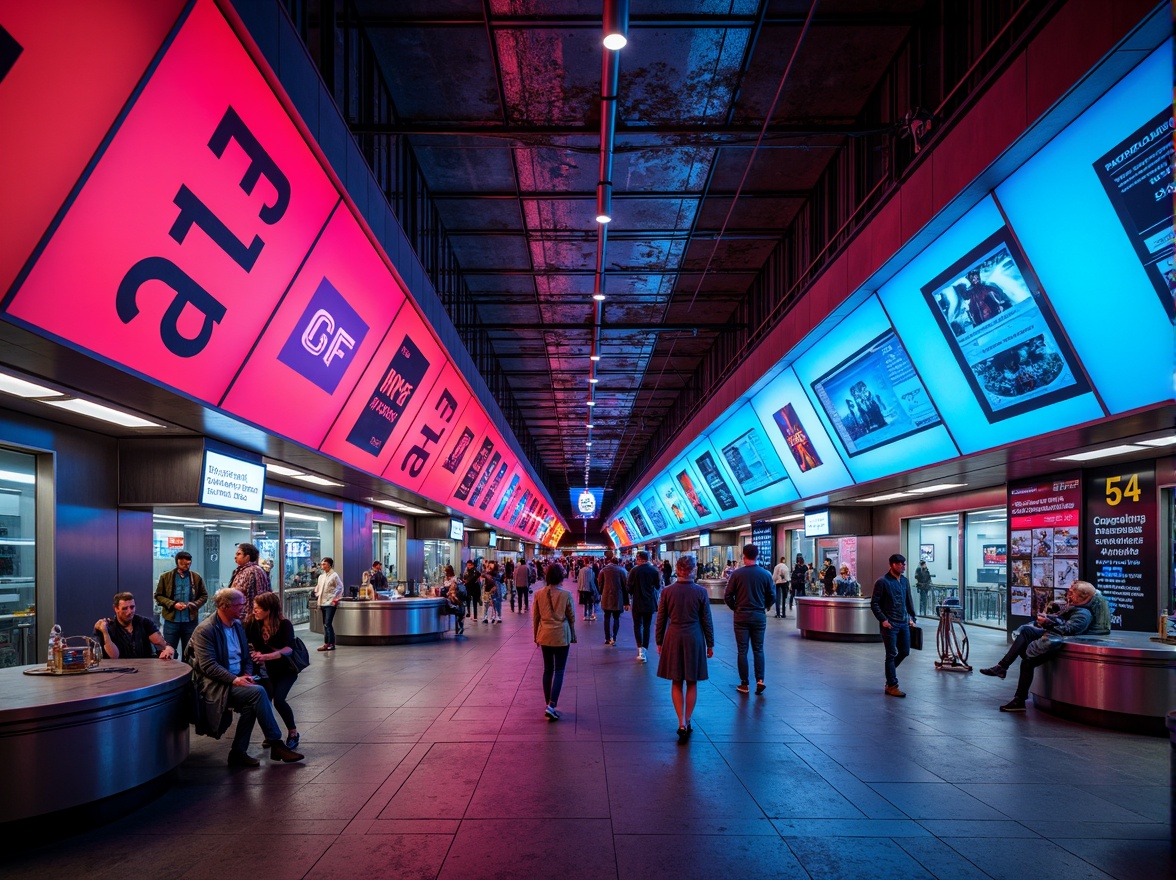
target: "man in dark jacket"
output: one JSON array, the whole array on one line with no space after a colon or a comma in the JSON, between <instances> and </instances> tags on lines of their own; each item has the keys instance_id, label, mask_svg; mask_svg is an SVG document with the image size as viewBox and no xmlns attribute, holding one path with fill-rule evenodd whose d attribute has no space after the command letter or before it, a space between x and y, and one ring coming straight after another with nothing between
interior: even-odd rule
<instances>
[{"instance_id":1,"label":"man in dark jacket","mask_svg":"<svg viewBox=\"0 0 1176 880\"><path fill-rule=\"evenodd\" d=\"M227 763L233 766L257 767L261 762L247 753L255 721L260 720L273 761L292 762L303 760L303 755L286 747L266 690L254 681L249 642L240 620L244 613L246 600L243 593L233 588L223 588L214 595L215 612L198 625L192 637L187 658L193 668L193 681L205 709L209 726L217 738L227 729L226 712L235 708L240 715Z\"/></svg>"},{"instance_id":2,"label":"man in dark jacket","mask_svg":"<svg viewBox=\"0 0 1176 880\"><path fill-rule=\"evenodd\" d=\"M1048 661L1061 646L1063 637L1087 634L1104 635L1110 632L1110 616L1106 601L1088 581L1073 581L1067 591L1065 607L1056 615L1037 615L1037 624L1027 624L1017 628L1014 640L1003 658L995 666L979 670L984 674L1004 679L1012 663L1020 656L1021 660L1017 689L1013 699L999 708L1003 712L1024 712L1036 668Z\"/></svg>"},{"instance_id":3,"label":"man in dark jacket","mask_svg":"<svg viewBox=\"0 0 1176 880\"><path fill-rule=\"evenodd\" d=\"M474 560L470 559L466 563L466 567L462 579L467 595L466 617L476 619L478 615L478 608L481 602L481 577Z\"/></svg>"},{"instance_id":4,"label":"man in dark jacket","mask_svg":"<svg viewBox=\"0 0 1176 880\"><path fill-rule=\"evenodd\" d=\"M871 602L871 610L880 623L880 629L886 652L885 661L886 695L905 698L905 693L898 687L897 668L910 653L910 626L916 625L916 616L909 582L905 576L906 560L901 554L894 554L889 559L889 568L886 574L875 582Z\"/></svg>"},{"instance_id":5,"label":"man in dark jacket","mask_svg":"<svg viewBox=\"0 0 1176 880\"><path fill-rule=\"evenodd\" d=\"M176 567L160 576L155 594L155 601L161 608L164 641L173 647L177 656L182 656L184 647L188 644L199 621L199 610L207 600L207 591L202 577L191 569L192 557L189 552L182 550L175 554Z\"/></svg>"},{"instance_id":6,"label":"man in dark jacket","mask_svg":"<svg viewBox=\"0 0 1176 880\"><path fill-rule=\"evenodd\" d=\"M805 584L808 573L808 567L802 554L796 554L796 563L791 570L790 581L790 590L788 608L793 609L796 595L805 596Z\"/></svg>"},{"instance_id":7,"label":"man in dark jacket","mask_svg":"<svg viewBox=\"0 0 1176 880\"><path fill-rule=\"evenodd\" d=\"M627 585L628 574L611 554L606 554L606 563L601 569L597 578L600 595L600 604L605 617L605 644L615 646L618 633L620 617L624 606L628 604Z\"/></svg>"},{"instance_id":8,"label":"man in dark jacket","mask_svg":"<svg viewBox=\"0 0 1176 880\"><path fill-rule=\"evenodd\" d=\"M764 568L757 564L758 546L749 542L743 549L743 566L734 570L728 579L724 597L726 603L734 612L734 630L737 647L737 663L741 681L737 688L739 692L745 694L749 692L747 650L750 642L753 656L756 679L756 694L762 694L765 689L764 679L765 669L764 642L766 627L766 611L773 605L774 587L772 577Z\"/></svg>"},{"instance_id":9,"label":"man in dark jacket","mask_svg":"<svg viewBox=\"0 0 1176 880\"><path fill-rule=\"evenodd\" d=\"M659 592L662 585L660 573L649 561L648 551L640 550L635 553L637 564L629 571L627 579L627 591L629 595L629 603L624 610L632 610L635 641L638 649L637 660L641 662L647 662L647 652L653 617L656 611Z\"/></svg>"}]
</instances>

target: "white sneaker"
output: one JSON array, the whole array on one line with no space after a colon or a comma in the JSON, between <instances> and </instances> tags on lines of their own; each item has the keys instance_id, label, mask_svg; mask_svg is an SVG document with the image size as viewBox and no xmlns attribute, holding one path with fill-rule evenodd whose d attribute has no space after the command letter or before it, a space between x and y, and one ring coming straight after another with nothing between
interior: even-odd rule
<instances>
[{"instance_id":1,"label":"white sneaker","mask_svg":"<svg viewBox=\"0 0 1176 880\"><path fill-rule=\"evenodd\" d=\"M640 660L643 662L647 662L647 650L644 648L640 648Z\"/></svg>"}]
</instances>

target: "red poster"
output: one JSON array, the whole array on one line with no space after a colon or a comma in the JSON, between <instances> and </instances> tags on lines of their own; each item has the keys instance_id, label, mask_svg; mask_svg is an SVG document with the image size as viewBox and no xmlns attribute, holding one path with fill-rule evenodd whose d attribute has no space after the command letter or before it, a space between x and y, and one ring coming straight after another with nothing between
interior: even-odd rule
<instances>
[{"instance_id":1,"label":"red poster","mask_svg":"<svg viewBox=\"0 0 1176 880\"><path fill-rule=\"evenodd\" d=\"M425 397L425 403L410 430L394 453L383 475L385 479L414 492L422 491L422 485L431 488L431 474L439 469L446 456L445 449L451 445L450 441L464 429L463 416L468 408L480 408L476 402L471 404L472 393L453 364L448 364ZM429 497L444 497L424 491Z\"/></svg>"},{"instance_id":2,"label":"red poster","mask_svg":"<svg viewBox=\"0 0 1176 880\"><path fill-rule=\"evenodd\" d=\"M384 471L403 438L409 433L434 383L448 365L448 359L414 305L410 302L402 308L321 446L321 451L370 473L379 474Z\"/></svg>"},{"instance_id":3,"label":"red poster","mask_svg":"<svg viewBox=\"0 0 1176 880\"><path fill-rule=\"evenodd\" d=\"M315 449L320 446L407 297L352 215L343 207L336 211L222 404L224 408ZM259 402L270 399L277 388L288 405L268 408L265 417L258 417Z\"/></svg>"},{"instance_id":4,"label":"red poster","mask_svg":"<svg viewBox=\"0 0 1176 880\"><path fill-rule=\"evenodd\" d=\"M199 0L26 280L7 307L10 317L207 402L219 402L339 198L337 193L293 123L212 0Z\"/></svg>"},{"instance_id":5,"label":"red poster","mask_svg":"<svg viewBox=\"0 0 1176 880\"><path fill-rule=\"evenodd\" d=\"M3 160L0 164L0 199L5 215L0 253L0 297L6 292L118 115L175 22L184 0L103 0L55 0L51 3L7 3L0 12L0 26L9 36L0 73L0 119L4 120Z\"/></svg>"}]
</instances>

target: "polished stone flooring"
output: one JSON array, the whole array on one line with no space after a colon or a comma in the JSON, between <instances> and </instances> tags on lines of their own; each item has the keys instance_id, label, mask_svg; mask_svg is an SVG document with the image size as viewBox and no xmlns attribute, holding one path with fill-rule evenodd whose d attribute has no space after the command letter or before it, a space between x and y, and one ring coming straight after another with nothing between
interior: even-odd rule
<instances>
[{"instance_id":1,"label":"polished stone flooring","mask_svg":"<svg viewBox=\"0 0 1176 880\"><path fill-rule=\"evenodd\" d=\"M617 647L603 645L603 621L577 625L557 724L544 720L540 661L527 618L505 610L501 626L467 621L467 638L413 646L348 648L314 658L292 695L307 760L244 770L225 766L228 742L196 737L177 784L150 805L95 831L4 859L0 877L173 878L561 878L814 878L961 878L1154 880L1169 874L1169 741L1084 727L1030 709L1022 716L997 712L1013 692L1013 681L934 670L934 650L916 652L899 671L907 700L883 696L882 646L802 641L793 622L769 619L767 693L739 695L730 611L713 605L718 642L708 681L700 684L693 739L679 746L668 683L656 678L656 653L647 664L636 662L630 616L624 617ZM1004 650L1004 633L972 628L972 661L989 666Z\"/></svg>"}]
</instances>

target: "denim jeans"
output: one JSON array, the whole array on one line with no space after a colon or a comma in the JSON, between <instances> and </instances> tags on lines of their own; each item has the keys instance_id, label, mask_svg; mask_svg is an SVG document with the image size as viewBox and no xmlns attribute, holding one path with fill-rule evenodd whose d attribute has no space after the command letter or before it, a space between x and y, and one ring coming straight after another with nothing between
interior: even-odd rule
<instances>
[{"instance_id":1,"label":"denim jeans","mask_svg":"<svg viewBox=\"0 0 1176 880\"><path fill-rule=\"evenodd\" d=\"M886 652L885 663L886 686L894 687L898 685L897 668L910 653L910 632L909 623L904 622L900 624L891 621L889 627L879 626Z\"/></svg>"},{"instance_id":2,"label":"denim jeans","mask_svg":"<svg viewBox=\"0 0 1176 880\"><path fill-rule=\"evenodd\" d=\"M633 612L633 625L636 644L638 648L648 648L653 616L654 612Z\"/></svg>"},{"instance_id":3,"label":"denim jeans","mask_svg":"<svg viewBox=\"0 0 1176 880\"><path fill-rule=\"evenodd\" d=\"M737 647L737 662L741 683L749 683L749 667L747 657L747 651L750 642L754 663L755 681L763 681L765 669L764 641L766 628L766 617L762 622L744 623L735 623L734 630Z\"/></svg>"},{"instance_id":4,"label":"denim jeans","mask_svg":"<svg viewBox=\"0 0 1176 880\"><path fill-rule=\"evenodd\" d=\"M265 688L259 685L231 686L228 697L227 706L238 711L239 717L232 745L234 751L247 753L255 721L260 722L265 738L271 741L277 741L282 739L281 731L277 723Z\"/></svg>"},{"instance_id":5,"label":"denim jeans","mask_svg":"<svg viewBox=\"0 0 1176 880\"><path fill-rule=\"evenodd\" d=\"M178 658L183 656L183 651L180 642L186 647L197 625L197 621L177 622L164 620L162 634L165 642L173 647ZM196 614L193 610L190 615Z\"/></svg>"},{"instance_id":6,"label":"denim jeans","mask_svg":"<svg viewBox=\"0 0 1176 880\"><path fill-rule=\"evenodd\" d=\"M321 608L322 612L324 631L324 645L335 645L335 634L333 626L333 619L338 606L332 605L325 605Z\"/></svg>"},{"instance_id":7,"label":"denim jeans","mask_svg":"<svg viewBox=\"0 0 1176 880\"><path fill-rule=\"evenodd\" d=\"M604 610L605 634L605 640L614 640L619 632L619 627L620 617L622 612Z\"/></svg>"},{"instance_id":8,"label":"denim jeans","mask_svg":"<svg viewBox=\"0 0 1176 880\"><path fill-rule=\"evenodd\" d=\"M569 646L552 646L542 645L541 649L544 663L544 669L542 678L544 694L547 705L554 707L557 705L564 677L564 672L569 651Z\"/></svg>"},{"instance_id":9,"label":"denim jeans","mask_svg":"<svg viewBox=\"0 0 1176 880\"><path fill-rule=\"evenodd\" d=\"M286 725L288 730L296 730L296 725L293 712L287 700L289 694L297 679L297 675L291 674L275 677L269 677L262 679L262 684L273 703L275 709Z\"/></svg>"}]
</instances>

